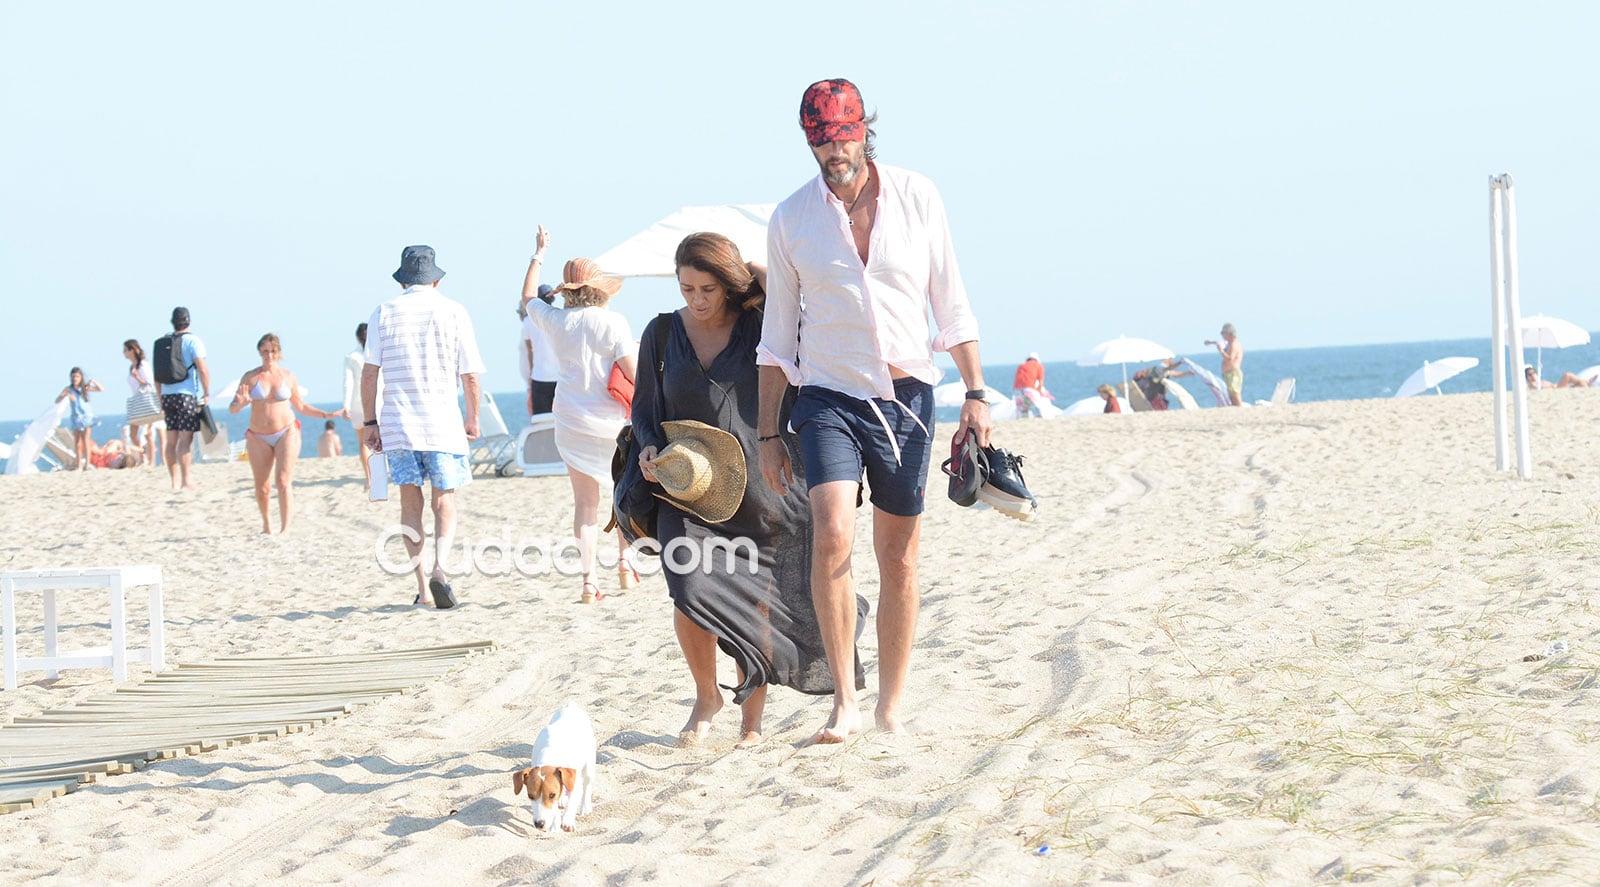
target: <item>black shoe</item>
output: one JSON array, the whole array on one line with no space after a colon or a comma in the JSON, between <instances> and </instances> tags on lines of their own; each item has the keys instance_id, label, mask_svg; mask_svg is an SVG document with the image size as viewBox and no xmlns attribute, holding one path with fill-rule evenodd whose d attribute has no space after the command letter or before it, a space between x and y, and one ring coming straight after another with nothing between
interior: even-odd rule
<instances>
[{"instance_id":1,"label":"black shoe","mask_svg":"<svg viewBox=\"0 0 1600 887\"><path fill-rule=\"evenodd\" d=\"M941 469L950 477L948 495L951 500L962 507L969 507L976 502L987 471L984 452L976 444L974 435L969 433L959 440L952 439L951 458L942 463Z\"/></svg>"},{"instance_id":2,"label":"black shoe","mask_svg":"<svg viewBox=\"0 0 1600 887\"><path fill-rule=\"evenodd\" d=\"M978 491L978 498L998 511L1008 516L1022 520L1032 520L1037 512L1037 501L1027 489L1020 470L1023 458L1006 450L991 447L982 449L986 460L986 470L983 483Z\"/></svg>"},{"instance_id":3,"label":"black shoe","mask_svg":"<svg viewBox=\"0 0 1600 887\"><path fill-rule=\"evenodd\" d=\"M429 581L430 592L436 608L441 610L453 608L457 603L457 598L450 584L436 578Z\"/></svg>"}]
</instances>

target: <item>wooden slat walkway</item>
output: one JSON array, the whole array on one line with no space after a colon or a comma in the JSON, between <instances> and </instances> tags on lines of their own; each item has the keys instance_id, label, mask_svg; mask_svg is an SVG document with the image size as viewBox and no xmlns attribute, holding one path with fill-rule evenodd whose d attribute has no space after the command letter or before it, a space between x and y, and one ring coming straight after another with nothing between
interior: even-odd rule
<instances>
[{"instance_id":1,"label":"wooden slat walkway","mask_svg":"<svg viewBox=\"0 0 1600 887\"><path fill-rule=\"evenodd\" d=\"M76 705L16 721L0 729L0 814L25 810L107 776L133 772L145 764L308 730L388 695L406 693L470 655L494 648L485 641L430 648L341 656L218 659L182 666Z\"/></svg>"}]
</instances>

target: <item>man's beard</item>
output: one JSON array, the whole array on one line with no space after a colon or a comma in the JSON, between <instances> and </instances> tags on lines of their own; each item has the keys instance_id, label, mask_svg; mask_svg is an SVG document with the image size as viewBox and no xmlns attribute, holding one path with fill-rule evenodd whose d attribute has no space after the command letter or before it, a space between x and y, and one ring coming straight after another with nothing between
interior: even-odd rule
<instances>
[{"instance_id":1,"label":"man's beard","mask_svg":"<svg viewBox=\"0 0 1600 887\"><path fill-rule=\"evenodd\" d=\"M863 172L865 165L865 156L858 156L852 159L847 154L845 158L849 165L842 170L836 172L832 164L833 158L822 164L822 173L826 182L831 185L848 186Z\"/></svg>"}]
</instances>

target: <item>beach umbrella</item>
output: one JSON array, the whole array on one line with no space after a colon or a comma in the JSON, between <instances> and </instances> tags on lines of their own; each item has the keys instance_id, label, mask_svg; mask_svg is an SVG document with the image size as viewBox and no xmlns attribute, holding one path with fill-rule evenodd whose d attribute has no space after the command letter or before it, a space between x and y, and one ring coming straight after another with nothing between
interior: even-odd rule
<instances>
[{"instance_id":1,"label":"beach umbrella","mask_svg":"<svg viewBox=\"0 0 1600 887\"><path fill-rule=\"evenodd\" d=\"M766 265L767 222L776 204L731 205L683 207L598 256L595 260L607 277L672 277L676 275L675 254L679 244L688 234L705 231L722 234L734 242L744 260Z\"/></svg>"},{"instance_id":2,"label":"beach umbrella","mask_svg":"<svg viewBox=\"0 0 1600 887\"><path fill-rule=\"evenodd\" d=\"M1519 324L1522 334L1524 347L1533 346L1537 349L1536 365L1538 373L1542 379L1542 348L1549 347L1557 349L1590 343L1590 333L1569 321L1543 315L1535 315L1522 318Z\"/></svg>"},{"instance_id":3,"label":"beach umbrella","mask_svg":"<svg viewBox=\"0 0 1600 887\"><path fill-rule=\"evenodd\" d=\"M986 385L987 401L990 407L990 418L996 420L1008 420L1018 417L1012 397ZM933 391L935 407L958 408L964 403L966 388L964 382L958 381L936 386Z\"/></svg>"},{"instance_id":4,"label":"beach umbrella","mask_svg":"<svg viewBox=\"0 0 1600 887\"><path fill-rule=\"evenodd\" d=\"M1586 368L1575 374L1577 377L1590 385L1594 385L1600 378L1600 365L1595 365Z\"/></svg>"},{"instance_id":5,"label":"beach umbrella","mask_svg":"<svg viewBox=\"0 0 1600 887\"><path fill-rule=\"evenodd\" d=\"M1397 398L1414 396L1432 388L1438 393L1438 387L1440 383L1460 373L1477 366L1479 362L1478 358L1466 357L1448 357L1432 362L1424 361L1423 367L1412 373L1399 387L1393 396Z\"/></svg>"},{"instance_id":6,"label":"beach umbrella","mask_svg":"<svg viewBox=\"0 0 1600 887\"><path fill-rule=\"evenodd\" d=\"M1073 416L1097 414L1103 413L1106 405L1103 398L1097 395L1077 400L1063 410L1063 416Z\"/></svg>"},{"instance_id":7,"label":"beach umbrella","mask_svg":"<svg viewBox=\"0 0 1600 887\"><path fill-rule=\"evenodd\" d=\"M1122 369L1122 379L1125 391L1128 380L1126 364L1164 360L1175 356L1172 351L1150 340L1120 336L1115 339L1100 343L1093 348L1086 357L1078 361L1079 366L1099 366L1120 364Z\"/></svg>"}]
</instances>

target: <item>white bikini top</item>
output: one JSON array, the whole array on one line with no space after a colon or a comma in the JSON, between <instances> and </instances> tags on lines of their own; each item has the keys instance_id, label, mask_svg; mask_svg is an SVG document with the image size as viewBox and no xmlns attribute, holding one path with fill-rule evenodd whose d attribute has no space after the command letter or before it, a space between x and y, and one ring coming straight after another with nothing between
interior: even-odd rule
<instances>
[{"instance_id":1,"label":"white bikini top","mask_svg":"<svg viewBox=\"0 0 1600 887\"><path fill-rule=\"evenodd\" d=\"M286 401L292 399L293 389L287 381L282 382L273 390L264 389L259 379L252 387L250 392L252 400L259 400Z\"/></svg>"}]
</instances>

